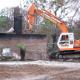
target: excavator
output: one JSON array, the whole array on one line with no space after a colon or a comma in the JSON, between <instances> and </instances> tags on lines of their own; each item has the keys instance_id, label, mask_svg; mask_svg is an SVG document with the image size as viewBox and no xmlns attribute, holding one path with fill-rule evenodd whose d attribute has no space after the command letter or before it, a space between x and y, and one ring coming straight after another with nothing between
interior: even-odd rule
<instances>
[{"instance_id":1,"label":"excavator","mask_svg":"<svg viewBox=\"0 0 80 80\"><path fill-rule=\"evenodd\" d=\"M31 6L30 6L28 10L28 14L27 17L29 26L29 30L32 31L33 26L35 22L36 18L37 15L49 20L54 24L56 24L58 28L59 28L61 32L58 38L57 43L57 47L60 54L60 55L65 54L69 54L67 53L71 54L75 54L73 53L77 54L78 53L79 55L80 51L80 40L75 40L74 37L74 33L73 32L69 32L68 30L68 26L62 21L59 19L54 15L50 12L46 10L43 10L39 9L36 7L34 1Z\"/></svg>"}]
</instances>

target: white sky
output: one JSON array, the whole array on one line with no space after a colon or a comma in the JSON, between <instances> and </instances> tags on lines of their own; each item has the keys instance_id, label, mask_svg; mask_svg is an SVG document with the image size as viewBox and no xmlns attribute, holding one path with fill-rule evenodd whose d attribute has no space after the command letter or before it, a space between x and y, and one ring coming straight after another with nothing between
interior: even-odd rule
<instances>
[{"instance_id":1,"label":"white sky","mask_svg":"<svg viewBox=\"0 0 80 80\"><path fill-rule=\"evenodd\" d=\"M23 1L21 0L0 0L0 10L3 8L7 7L11 7L18 6L20 5L20 1Z\"/></svg>"}]
</instances>

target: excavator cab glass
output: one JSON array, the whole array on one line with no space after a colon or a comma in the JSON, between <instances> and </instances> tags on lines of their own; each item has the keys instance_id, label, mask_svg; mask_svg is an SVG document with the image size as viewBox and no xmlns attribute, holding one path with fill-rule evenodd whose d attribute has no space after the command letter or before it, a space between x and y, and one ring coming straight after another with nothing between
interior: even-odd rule
<instances>
[{"instance_id":1,"label":"excavator cab glass","mask_svg":"<svg viewBox=\"0 0 80 80\"><path fill-rule=\"evenodd\" d=\"M64 45L68 46L69 40L69 36L67 35L62 35L60 43L62 45Z\"/></svg>"},{"instance_id":2,"label":"excavator cab glass","mask_svg":"<svg viewBox=\"0 0 80 80\"><path fill-rule=\"evenodd\" d=\"M58 47L61 48L73 48L73 46L74 38L73 33L62 33L59 38L58 41Z\"/></svg>"}]
</instances>

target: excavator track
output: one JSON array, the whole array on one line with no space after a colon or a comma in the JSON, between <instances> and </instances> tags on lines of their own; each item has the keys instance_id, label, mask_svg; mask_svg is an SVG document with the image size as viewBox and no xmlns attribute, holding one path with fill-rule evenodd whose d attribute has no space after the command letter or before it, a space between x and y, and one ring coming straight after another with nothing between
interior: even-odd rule
<instances>
[{"instance_id":1,"label":"excavator track","mask_svg":"<svg viewBox=\"0 0 80 80\"><path fill-rule=\"evenodd\" d=\"M68 61L76 61L80 62L80 51L63 51L65 52L60 52L59 56L58 54L57 60Z\"/></svg>"}]
</instances>

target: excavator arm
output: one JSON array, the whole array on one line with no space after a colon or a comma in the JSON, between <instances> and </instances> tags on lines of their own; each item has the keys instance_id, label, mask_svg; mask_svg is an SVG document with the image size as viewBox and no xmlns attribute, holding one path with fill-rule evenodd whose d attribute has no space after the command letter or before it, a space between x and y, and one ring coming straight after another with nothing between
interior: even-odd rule
<instances>
[{"instance_id":1,"label":"excavator arm","mask_svg":"<svg viewBox=\"0 0 80 80\"><path fill-rule=\"evenodd\" d=\"M61 21L54 15L49 12L50 11L45 10L41 10L36 8L35 3L31 3L33 4L29 7L28 12L28 16L27 16L29 27L29 29L31 32L36 19L36 15L42 16L42 17L51 21L52 22L54 22L52 23L57 25L57 28L58 26L61 31L62 32L67 33L65 32L69 32L68 31L66 24L62 21Z\"/></svg>"}]
</instances>

